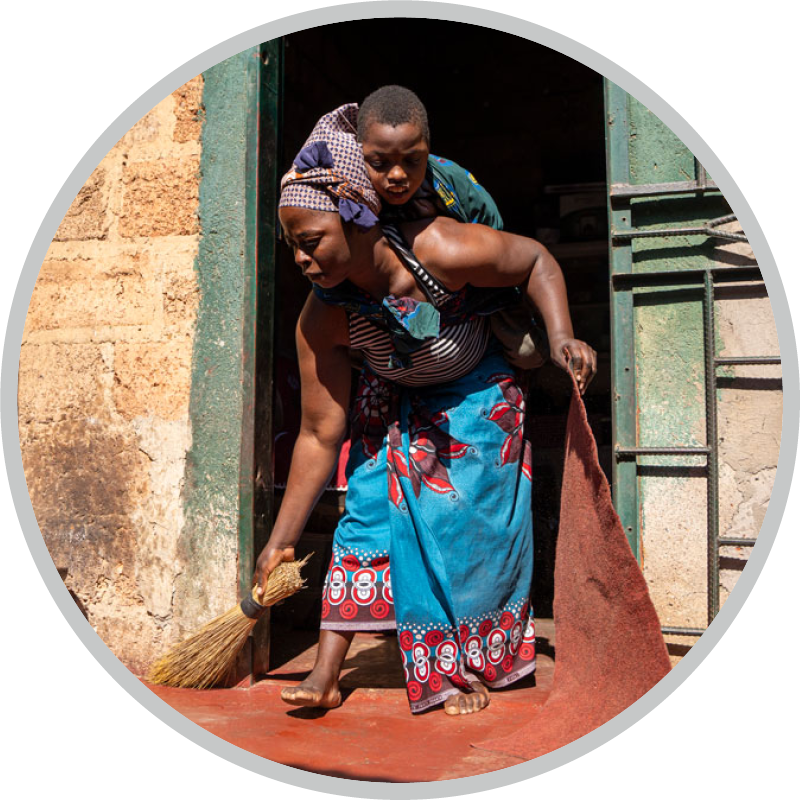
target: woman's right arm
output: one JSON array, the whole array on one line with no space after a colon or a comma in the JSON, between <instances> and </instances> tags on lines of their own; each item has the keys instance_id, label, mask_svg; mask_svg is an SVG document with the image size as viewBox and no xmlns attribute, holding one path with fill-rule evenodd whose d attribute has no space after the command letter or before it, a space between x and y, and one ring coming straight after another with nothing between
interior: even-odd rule
<instances>
[{"instance_id":1,"label":"woman's right arm","mask_svg":"<svg viewBox=\"0 0 800 800\"><path fill-rule=\"evenodd\" d=\"M268 542L258 559L254 579L261 594L269 573L282 562L294 560L294 547L301 535L311 511L325 488L337 463L341 445L346 429L351 380L347 318L343 309L323 304L312 292L301 313L296 330L296 338L301 380L301 428L294 448L286 489L279 513Z\"/></svg>"}]
</instances>

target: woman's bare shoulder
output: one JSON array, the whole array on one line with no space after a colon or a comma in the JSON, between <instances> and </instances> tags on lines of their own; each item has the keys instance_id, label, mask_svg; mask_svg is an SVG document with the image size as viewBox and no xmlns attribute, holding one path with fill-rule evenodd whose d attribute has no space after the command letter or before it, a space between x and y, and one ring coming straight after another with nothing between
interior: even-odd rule
<instances>
[{"instance_id":1,"label":"woman's bare shoulder","mask_svg":"<svg viewBox=\"0 0 800 800\"><path fill-rule=\"evenodd\" d=\"M465 234L465 224L449 217L438 216L426 219L410 222L403 225L403 232L414 250L428 251L449 243L456 242Z\"/></svg>"},{"instance_id":2,"label":"woman's bare shoulder","mask_svg":"<svg viewBox=\"0 0 800 800\"><path fill-rule=\"evenodd\" d=\"M309 347L318 352L338 347L349 347L349 330L347 313L342 307L330 305L319 299L312 290L309 295L298 319L297 332L298 338L302 338Z\"/></svg>"},{"instance_id":3,"label":"woman's bare shoulder","mask_svg":"<svg viewBox=\"0 0 800 800\"><path fill-rule=\"evenodd\" d=\"M494 243L493 239L498 232L486 226L475 223L464 223L448 217L439 217L409 224L404 232L419 260L451 290L458 290L468 279L465 270L487 246Z\"/></svg>"}]
</instances>

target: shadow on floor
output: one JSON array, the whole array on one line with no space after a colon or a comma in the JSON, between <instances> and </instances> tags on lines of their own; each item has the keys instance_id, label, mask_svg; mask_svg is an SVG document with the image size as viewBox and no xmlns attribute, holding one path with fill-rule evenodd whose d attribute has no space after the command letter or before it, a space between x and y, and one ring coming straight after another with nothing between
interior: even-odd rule
<instances>
[{"instance_id":1,"label":"shadow on floor","mask_svg":"<svg viewBox=\"0 0 800 800\"><path fill-rule=\"evenodd\" d=\"M368 689L405 689L405 684L399 647L395 633L375 634L367 640L355 640L343 666L341 685L343 689L363 688ZM276 648L274 644L271 659L273 667L266 678L290 681L302 681L313 667L318 637L318 632L308 631L290 631L284 636L276 636L274 641L281 643Z\"/></svg>"},{"instance_id":2,"label":"shadow on floor","mask_svg":"<svg viewBox=\"0 0 800 800\"><path fill-rule=\"evenodd\" d=\"M395 633L385 634L375 634L369 641L369 646L359 646L357 639L344 664L340 683L343 693L343 704L355 689L406 689L401 656ZM308 646L302 651L298 642L280 651L280 656L300 650L290 661L282 662L275 658L281 665L262 678L292 682L302 682L312 669L316 648L316 640L308 645L308 636L299 636L294 631L292 637ZM554 661L556 656L555 647L547 636L536 636L536 648L539 658ZM536 687L536 673L532 674L507 687L494 690L505 694ZM303 709L304 714L297 714L298 718L315 719L325 715L325 710Z\"/></svg>"}]
</instances>

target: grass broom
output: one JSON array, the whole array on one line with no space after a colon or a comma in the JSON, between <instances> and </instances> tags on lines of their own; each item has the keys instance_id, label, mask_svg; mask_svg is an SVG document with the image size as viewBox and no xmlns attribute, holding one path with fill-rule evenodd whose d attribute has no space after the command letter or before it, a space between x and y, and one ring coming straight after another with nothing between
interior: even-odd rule
<instances>
[{"instance_id":1,"label":"grass broom","mask_svg":"<svg viewBox=\"0 0 800 800\"><path fill-rule=\"evenodd\" d=\"M210 688L225 678L255 625L267 608L299 591L306 584L299 572L310 558L311 553L302 560L281 563L269 576L261 602L256 601L256 586L252 594L232 609L211 621L190 637L174 647L154 663L146 676L146 680L154 684L182 688Z\"/></svg>"}]
</instances>

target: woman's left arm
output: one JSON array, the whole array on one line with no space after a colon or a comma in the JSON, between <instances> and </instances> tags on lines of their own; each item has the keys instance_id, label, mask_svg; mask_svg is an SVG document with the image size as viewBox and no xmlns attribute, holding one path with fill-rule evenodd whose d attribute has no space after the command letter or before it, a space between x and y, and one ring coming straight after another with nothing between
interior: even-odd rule
<instances>
[{"instance_id":1,"label":"woman's left arm","mask_svg":"<svg viewBox=\"0 0 800 800\"><path fill-rule=\"evenodd\" d=\"M555 259L542 244L533 239L499 231L480 225L466 225L439 219L429 227L417 253L423 261L435 270L449 288L457 289L466 284L488 287L519 286L524 288L528 298L541 315L546 327L553 361L566 370L572 369L582 394L595 374L597 367L597 353L585 342L575 339L568 304L566 287L562 271ZM426 250L432 258L425 260Z\"/></svg>"}]
</instances>

